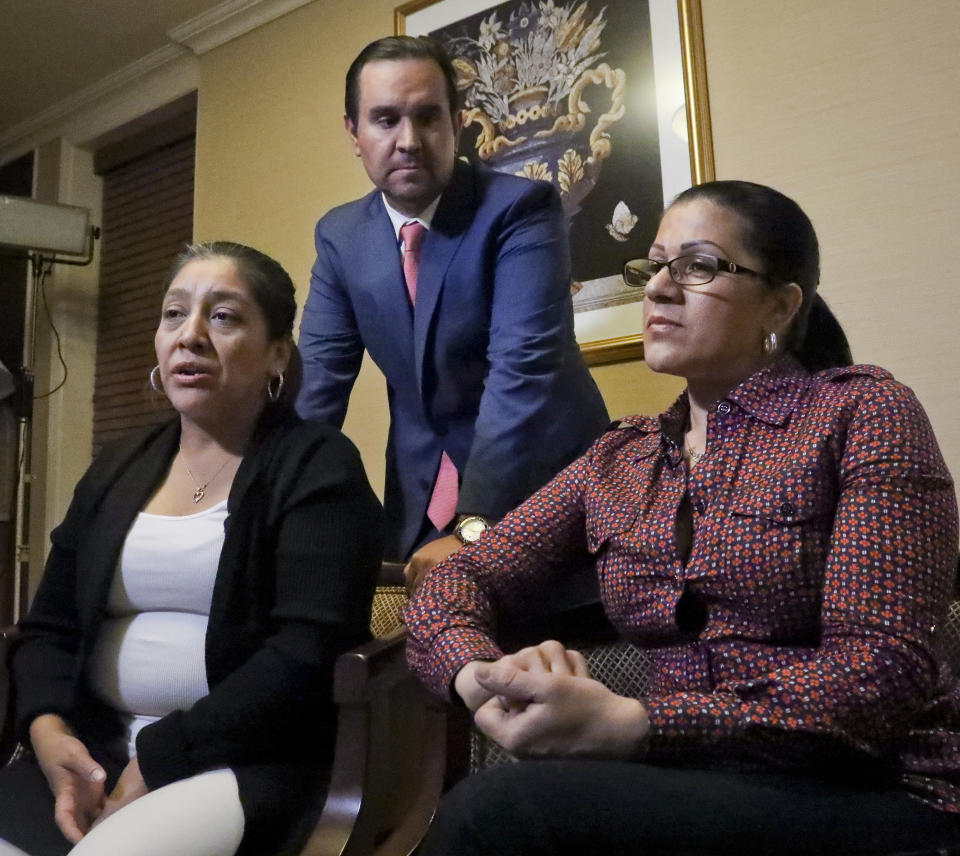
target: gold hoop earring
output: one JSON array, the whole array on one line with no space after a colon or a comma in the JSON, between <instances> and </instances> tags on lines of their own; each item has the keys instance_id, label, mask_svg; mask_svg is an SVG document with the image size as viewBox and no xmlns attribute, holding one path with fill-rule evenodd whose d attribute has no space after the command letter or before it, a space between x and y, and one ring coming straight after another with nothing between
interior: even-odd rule
<instances>
[{"instance_id":1,"label":"gold hoop earring","mask_svg":"<svg viewBox=\"0 0 960 856\"><path fill-rule=\"evenodd\" d=\"M284 385L284 376L282 371L278 371L276 376L268 381L267 388L267 396L269 401L274 403L279 401ZM277 380L276 390L273 389L273 384L274 380Z\"/></svg>"}]
</instances>

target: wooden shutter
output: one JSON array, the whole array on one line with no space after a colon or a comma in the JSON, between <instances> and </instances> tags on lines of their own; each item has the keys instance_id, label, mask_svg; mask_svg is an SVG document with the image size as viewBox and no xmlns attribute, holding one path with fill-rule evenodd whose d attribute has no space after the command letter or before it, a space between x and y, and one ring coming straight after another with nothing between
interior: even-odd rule
<instances>
[{"instance_id":1,"label":"wooden shutter","mask_svg":"<svg viewBox=\"0 0 960 856\"><path fill-rule=\"evenodd\" d=\"M105 172L104 176L103 215L93 437L94 455L103 445L136 427L153 425L171 418L174 412L164 397L150 390L149 372L156 363L153 339L159 319L164 280L176 255L191 241L193 228L194 139L192 135Z\"/></svg>"}]
</instances>

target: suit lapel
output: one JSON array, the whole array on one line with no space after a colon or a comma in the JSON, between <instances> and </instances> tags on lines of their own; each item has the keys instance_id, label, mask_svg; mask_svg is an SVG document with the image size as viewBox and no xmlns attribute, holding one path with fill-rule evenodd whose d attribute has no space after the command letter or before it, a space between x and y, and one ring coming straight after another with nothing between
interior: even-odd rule
<instances>
[{"instance_id":1,"label":"suit lapel","mask_svg":"<svg viewBox=\"0 0 960 856\"><path fill-rule=\"evenodd\" d=\"M382 314L383 323L376 325L387 331L395 351L408 355L409 344L413 335L413 311L406 288L402 266L402 260L394 228L385 208L380 191L375 191L370 197L363 219L358 226L357 243L361 253L369 254L369 259L359 261L358 269L372 271L363 286L373 291L374 303Z\"/></svg>"},{"instance_id":2,"label":"suit lapel","mask_svg":"<svg viewBox=\"0 0 960 856\"><path fill-rule=\"evenodd\" d=\"M405 310L404 314L408 314L411 307L403 276L402 261L397 238L391 221L379 192L377 192L373 203L368 210L368 217L364 225L366 231L365 240L362 245L379 257L378 261L384 272L384 281L389 280L389 284L384 290L388 309L392 315L400 310Z\"/></svg>"},{"instance_id":3,"label":"suit lapel","mask_svg":"<svg viewBox=\"0 0 960 856\"><path fill-rule=\"evenodd\" d=\"M423 244L418 274L416 310L414 314L414 344L418 385L423 391L423 364L428 336L448 268L475 214L476 204L475 200L476 192L473 169L467 164L457 159L449 184L442 196Z\"/></svg>"}]
</instances>

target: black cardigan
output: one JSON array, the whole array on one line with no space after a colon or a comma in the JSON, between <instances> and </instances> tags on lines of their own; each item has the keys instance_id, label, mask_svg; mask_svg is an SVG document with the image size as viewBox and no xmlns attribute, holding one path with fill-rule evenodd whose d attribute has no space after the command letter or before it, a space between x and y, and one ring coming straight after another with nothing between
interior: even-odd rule
<instances>
[{"instance_id":1,"label":"black cardigan","mask_svg":"<svg viewBox=\"0 0 960 856\"><path fill-rule=\"evenodd\" d=\"M237 776L247 824L241 853L276 844L290 820L291 807L304 808L309 784L330 761L336 722L331 698L333 665L338 654L368 638L370 606L383 545L382 510L369 485L356 449L335 428L304 422L287 409L265 415L233 481L207 630L205 656L210 693L186 711L176 711L140 731L137 741L138 764L151 790L211 768L230 766ZM106 598L125 537L133 521L165 475L179 444L179 420L105 448L80 481L65 519L52 533L52 551L28 617L22 622L23 640L15 659L18 728L25 734L33 718L46 711L61 714L84 739L102 743L122 729L116 715L88 696L82 674L104 615Z\"/></svg>"}]
</instances>

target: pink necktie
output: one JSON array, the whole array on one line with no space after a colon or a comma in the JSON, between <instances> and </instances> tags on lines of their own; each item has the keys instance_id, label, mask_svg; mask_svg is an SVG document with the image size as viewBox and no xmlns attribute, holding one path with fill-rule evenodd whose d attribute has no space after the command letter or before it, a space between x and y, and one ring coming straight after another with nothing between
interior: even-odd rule
<instances>
[{"instance_id":1,"label":"pink necktie","mask_svg":"<svg viewBox=\"0 0 960 856\"><path fill-rule=\"evenodd\" d=\"M416 297L420 247L427 230L420 222L412 221L403 225L400 230L400 235L404 245L403 266L403 271L407 289L411 303L415 305Z\"/></svg>"},{"instance_id":2,"label":"pink necktie","mask_svg":"<svg viewBox=\"0 0 960 856\"><path fill-rule=\"evenodd\" d=\"M458 473L454 464L445 451L443 451L437 476L427 511L427 517L438 530L442 530L455 516L458 494ZM415 304L416 300L420 247L427 230L421 223L413 221L403 225L400 230L400 235L404 245L403 270L406 285L411 303Z\"/></svg>"},{"instance_id":3,"label":"pink necktie","mask_svg":"<svg viewBox=\"0 0 960 856\"><path fill-rule=\"evenodd\" d=\"M427 517L438 530L442 530L455 517L458 495L458 473L454 464L444 450L441 456L440 465L433 491L427 510Z\"/></svg>"}]
</instances>

